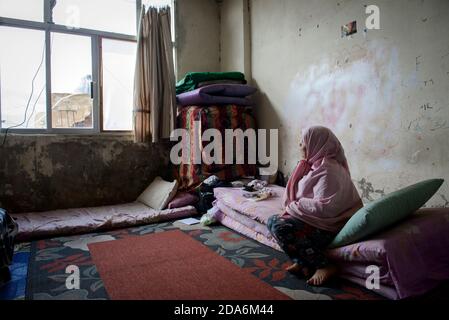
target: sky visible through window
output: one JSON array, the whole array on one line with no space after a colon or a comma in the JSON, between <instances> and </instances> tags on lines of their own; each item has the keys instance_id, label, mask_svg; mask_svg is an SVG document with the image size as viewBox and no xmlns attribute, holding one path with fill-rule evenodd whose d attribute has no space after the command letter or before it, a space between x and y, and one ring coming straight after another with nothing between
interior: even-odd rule
<instances>
[{"instance_id":1,"label":"sky visible through window","mask_svg":"<svg viewBox=\"0 0 449 320\"><path fill-rule=\"evenodd\" d=\"M0 16L5 17L26 20L43 22L43 6L44 0L0 0Z\"/></svg>"},{"instance_id":2,"label":"sky visible through window","mask_svg":"<svg viewBox=\"0 0 449 320\"><path fill-rule=\"evenodd\" d=\"M25 113L26 106L29 101L30 107L28 111L27 120L20 128L45 128L46 124L45 116L39 124L35 124L35 116L39 113L45 113L46 107L45 78L45 55L44 51L45 41L45 34L43 31L27 29L13 28L0 26L0 68L1 102L1 111L2 127L8 127L17 125L23 122ZM32 88L32 83L33 77L35 77L34 88ZM32 91L34 92L30 100L29 99Z\"/></svg>"},{"instance_id":3,"label":"sky visible through window","mask_svg":"<svg viewBox=\"0 0 449 320\"><path fill-rule=\"evenodd\" d=\"M172 4L172 0L142 0L142 4L144 4L146 6L157 6L155 7L162 6L170 6Z\"/></svg>"},{"instance_id":4,"label":"sky visible through window","mask_svg":"<svg viewBox=\"0 0 449 320\"><path fill-rule=\"evenodd\" d=\"M136 34L136 0L92 0L88 1L84 0L57 0L53 12L53 21L57 24L111 32L134 35Z\"/></svg>"}]
</instances>

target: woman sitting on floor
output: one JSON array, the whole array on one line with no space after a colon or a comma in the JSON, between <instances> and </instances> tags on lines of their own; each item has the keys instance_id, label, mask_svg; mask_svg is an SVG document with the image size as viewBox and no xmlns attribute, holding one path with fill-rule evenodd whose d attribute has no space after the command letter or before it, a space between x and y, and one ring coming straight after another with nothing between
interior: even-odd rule
<instances>
[{"instance_id":1,"label":"woman sitting on floor","mask_svg":"<svg viewBox=\"0 0 449 320\"><path fill-rule=\"evenodd\" d=\"M314 274L306 283L313 285L321 285L337 272L336 267L329 263L325 253L326 248L350 217L363 206L361 199L351 179L350 173L342 145L329 128L314 126L303 130L300 146L304 160L301 160L288 181L284 197L286 211L282 216L274 215L268 221L268 228L283 250L294 262L287 270L296 273L303 273L307 278L313 270Z\"/></svg>"}]
</instances>

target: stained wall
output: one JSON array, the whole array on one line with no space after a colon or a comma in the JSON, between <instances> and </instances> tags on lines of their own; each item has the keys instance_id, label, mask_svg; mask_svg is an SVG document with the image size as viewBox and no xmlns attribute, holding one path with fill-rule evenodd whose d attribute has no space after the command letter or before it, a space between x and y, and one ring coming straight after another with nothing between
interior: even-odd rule
<instances>
[{"instance_id":1,"label":"stained wall","mask_svg":"<svg viewBox=\"0 0 449 320\"><path fill-rule=\"evenodd\" d=\"M428 205L449 206L449 45L449 2L444 0L379 0L367 2L344 0L319 0L315 1L297 0L250 0L251 50L251 66L253 82L260 90L256 108L259 127L280 129L280 169L288 175L295 166L299 158L298 145L301 130L310 125L323 125L332 129L341 140L345 148L354 180L365 202L373 200L384 194L423 179L442 177L447 180ZM380 10L380 30L365 30L368 16L365 5L377 5ZM341 26L355 20L359 31L350 37L341 37ZM222 44L232 41L222 32Z\"/></svg>"}]
</instances>

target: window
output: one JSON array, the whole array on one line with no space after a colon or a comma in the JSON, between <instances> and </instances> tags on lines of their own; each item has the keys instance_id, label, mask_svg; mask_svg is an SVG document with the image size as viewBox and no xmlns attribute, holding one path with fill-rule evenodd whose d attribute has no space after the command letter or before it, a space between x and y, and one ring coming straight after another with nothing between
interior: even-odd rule
<instances>
[{"instance_id":1,"label":"window","mask_svg":"<svg viewBox=\"0 0 449 320\"><path fill-rule=\"evenodd\" d=\"M136 50L137 18L140 14L142 5L170 5L173 13L173 0L0 0L0 92L0 128L3 133L9 130L22 133L98 133L104 131L132 131L133 88ZM172 13L172 25L174 20Z\"/></svg>"},{"instance_id":2,"label":"window","mask_svg":"<svg viewBox=\"0 0 449 320\"><path fill-rule=\"evenodd\" d=\"M45 59L45 32L38 30L24 29L0 26L0 43L9 45L3 45L0 54L1 118L1 127L28 128L46 128L46 96L45 92L46 88ZM21 42L16 40L21 38Z\"/></svg>"},{"instance_id":3,"label":"window","mask_svg":"<svg viewBox=\"0 0 449 320\"><path fill-rule=\"evenodd\" d=\"M136 35L136 1L130 0L58 0L53 10L53 22L57 24L73 26L83 28L98 30L131 35Z\"/></svg>"},{"instance_id":4,"label":"window","mask_svg":"<svg viewBox=\"0 0 449 320\"><path fill-rule=\"evenodd\" d=\"M52 124L53 128L92 128L93 105L92 86L92 70L91 37L59 33L51 33L51 96Z\"/></svg>"},{"instance_id":5,"label":"window","mask_svg":"<svg viewBox=\"0 0 449 320\"><path fill-rule=\"evenodd\" d=\"M132 42L121 41L108 39L103 39L102 44L102 72L103 94L102 98L103 104L103 128L106 130L125 130L132 127L132 112L126 108L121 107L133 104L133 93L134 73L136 50L136 44Z\"/></svg>"},{"instance_id":6,"label":"window","mask_svg":"<svg viewBox=\"0 0 449 320\"><path fill-rule=\"evenodd\" d=\"M5 17L17 19L44 22L44 0L0 0L0 16Z\"/></svg>"}]
</instances>

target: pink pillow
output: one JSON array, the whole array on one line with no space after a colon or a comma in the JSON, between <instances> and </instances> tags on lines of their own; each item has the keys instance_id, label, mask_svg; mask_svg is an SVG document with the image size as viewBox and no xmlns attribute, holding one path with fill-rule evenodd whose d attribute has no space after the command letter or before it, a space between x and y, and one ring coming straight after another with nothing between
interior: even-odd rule
<instances>
[{"instance_id":1,"label":"pink pillow","mask_svg":"<svg viewBox=\"0 0 449 320\"><path fill-rule=\"evenodd\" d=\"M198 196L195 195L190 193L184 192L178 192L175 197L169 202L168 207L170 209L180 208L185 206L192 205L196 204L199 200Z\"/></svg>"}]
</instances>

